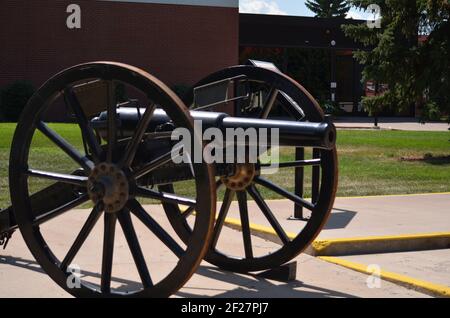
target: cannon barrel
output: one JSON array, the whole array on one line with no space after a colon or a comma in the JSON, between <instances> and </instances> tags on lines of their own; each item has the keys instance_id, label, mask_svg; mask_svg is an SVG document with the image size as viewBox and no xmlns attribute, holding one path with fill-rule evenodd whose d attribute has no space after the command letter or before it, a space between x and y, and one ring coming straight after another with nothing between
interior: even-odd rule
<instances>
[{"instance_id":1,"label":"cannon barrel","mask_svg":"<svg viewBox=\"0 0 450 318\"><path fill-rule=\"evenodd\" d=\"M278 129L279 135L279 146L312 147L326 149L334 149L336 141L336 128L331 122L327 121L317 123L277 120L242 118L232 117L225 113L208 112L198 111L191 111L191 115L195 121L201 121L203 132L209 128L219 128L224 134L229 129L242 129L246 130L252 128L259 132L263 129L267 129L268 138L267 142L271 144L271 129ZM146 109L128 108L118 109L120 135L124 137L131 137L140 118L144 113ZM165 124L170 123L170 119L162 109L156 109L148 127L148 132L154 132L160 130ZM93 126L98 129L102 137L106 137L107 114L103 113L98 117L93 120Z\"/></svg>"},{"instance_id":2,"label":"cannon barrel","mask_svg":"<svg viewBox=\"0 0 450 318\"><path fill-rule=\"evenodd\" d=\"M263 129L267 129L269 138L271 134L269 130L278 129L279 135L279 145L282 146L315 147L315 148L332 149L335 147L336 137L336 129L334 124L328 122L314 123L277 120L257 119L243 118L227 117L222 120L222 130L243 128L244 129L253 128L260 132ZM268 142L271 142L270 137Z\"/></svg>"}]
</instances>

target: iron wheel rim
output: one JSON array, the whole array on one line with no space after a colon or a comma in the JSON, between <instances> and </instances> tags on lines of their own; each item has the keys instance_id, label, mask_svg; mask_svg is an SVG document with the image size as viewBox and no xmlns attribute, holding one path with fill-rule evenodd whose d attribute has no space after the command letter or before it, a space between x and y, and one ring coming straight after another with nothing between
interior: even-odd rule
<instances>
[{"instance_id":1,"label":"iron wheel rim","mask_svg":"<svg viewBox=\"0 0 450 318\"><path fill-rule=\"evenodd\" d=\"M263 271L285 264L301 254L314 240L324 227L333 207L336 194L338 179L338 165L337 150L321 150L321 187L317 205L309 220L301 232L289 243L284 245L276 251L265 256L253 258L239 258L231 257L214 249L210 249L204 260L225 270L245 273ZM310 93L301 85L284 74L262 68L250 66L236 66L211 74L192 87L196 87L226 79L244 75L253 80L272 84L269 86L278 88L287 94L301 105L310 122L322 122L325 118L322 110ZM188 240L190 228L183 218L179 218L181 211L172 205L164 205L168 218L178 235L184 240ZM192 105L194 98L192 88L183 99L186 105ZM165 191L174 191L168 186L164 186Z\"/></svg>"},{"instance_id":2,"label":"iron wheel rim","mask_svg":"<svg viewBox=\"0 0 450 318\"><path fill-rule=\"evenodd\" d=\"M18 124L13 140L10 161L10 187L12 204L20 230L30 251L47 274L60 286L69 293L77 297L169 297L186 283L200 264L207 250L207 243L210 239L215 207L215 200L214 183L210 166L206 164L201 164L194 167L198 179L197 186L197 193L202 193L202 200L197 200L200 217L195 226L196 235L187 244L186 251L170 274L155 285L132 294L126 294L102 293L88 284L83 284L81 288L73 289L68 288L66 283L69 274L62 271L59 267L60 262L48 247L37 226L33 225L34 218L31 214L32 207L29 198L27 178L23 170L27 165L31 142L41 114L46 106L45 104L55 93L63 90L68 84L90 78L111 79L123 81L152 96L157 103L162 106L172 120L181 126L192 129L193 122L188 110L175 94L156 78L137 68L125 64L110 62L93 62L79 65L61 72L53 77L43 85L31 99L25 110Z\"/></svg>"}]
</instances>

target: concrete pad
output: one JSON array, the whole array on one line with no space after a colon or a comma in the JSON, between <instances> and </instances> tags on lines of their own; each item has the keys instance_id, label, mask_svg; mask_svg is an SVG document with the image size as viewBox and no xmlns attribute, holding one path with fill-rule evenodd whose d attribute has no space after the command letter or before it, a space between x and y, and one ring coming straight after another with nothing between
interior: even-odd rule
<instances>
[{"instance_id":1,"label":"concrete pad","mask_svg":"<svg viewBox=\"0 0 450 318\"><path fill-rule=\"evenodd\" d=\"M375 264L384 270L404 275L437 284L444 285L450 287L450 249L443 250L434 250L415 252L392 253L382 254L359 255L345 256L339 258L363 264Z\"/></svg>"},{"instance_id":2,"label":"concrete pad","mask_svg":"<svg viewBox=\"0 0 450 318\"><path fill-rule=\"evenodd\" d=\"M364 273L371 273L366 267L373 264L380 264L386 272L383 278L433 295L448 296L448 273L442 267L448 267L448 250L405 253L373 254L376 252L383 253L394 251L429 249L435 246L447 249L450 245L450 194L435 194L433 195L414 195L379 197L353 198L341 198L337 199L335 208L324 230L313 245L315 249L308 249L312 255L337 255L358 254L363 251L372 255L359 255L336 258L324 256L324 260ZM269 204L280 222L291 237L300 231L305 225L305 221L294 221L288 218L292 216L293 204L287 201L271 201ZM253 227L256 236L276 238L275 234L254 203L250 203L251 222L258 225ZM238 220L237 206L232 206L231 215ZM428 235L413 235L423 233L433 233L436 232L445 232L440 234ZM410 268L401 266L403 262L409 262ZM383 266L383 261L390 261L387 267ZM429 276L433 277L432 281L426 280ZM426 265L431 266L430 270L426 269ZM345 261L354 263L346 265ZM330 241L333 248L329 249Z\"/></svg>"},{"instance_id":3,"label":"concrete pad","mask_svg":"<svg viewBox=\"0 0 450 318\"><path fill-rule=\"evenodd\" d=\"M297 281L289 283L281 283L249 276L220 271L216 268L204 263L198 272L175 297L264 297L268 298L281 297L425 297L428 296L387 282L379 289L368 289L366 282L368 276L327 263L304 254L297 259L299 263ZM68 297L40 268L28 250L19 233L16 233L10 242L7 250L0 253L0 297ZM63 257L89 212L77 209L45 225L43 231L49 245L58 257ZM138 221L134 220L143 251L154 279L161 277L175 264L176 260ZM118 229L115 248L113 274L113 286L123 291L133 289L139 281L138 275L122 233ZM101 222L96 227L74 262L79 265L85 274L83 278L93 283L98 283L98 276L101 266L101 241L102 226ZM241 248L242 244L240 233L230 229L224 229L224 247L231 251ZM174 236L160 208L151 206L146 208L151 214L170 234ZM257 238L253 238L258 251L275 248L274 243Z\"/></svg>"},{"instance_id":4,"label":"concrete pad","mask_svg":"<svg viewBox=\"0 0 450 318\"><path fill-rule=\"evenodd\" d=\"M442 232L450 232L450 194L431 194L425 195L388 196L351 198L337 198L333 211L324 229L319 235L319 239L364 237L394 235L403 235ZM269 206L287 232L299 233L306 224L302 221L290 220L294 210L294 204L288 200L268 201ZM269 227L270 225L254 202L249 203L250 222ZM238 207L235 201L230 210L230 217L239 219Z\"/></svg>"},{"instance_id":5,"label":"concrete pad","mask_svg":"<svg viewBox=\"0 0 450 318\"><path fill-rule=\"evenodd\" d=\"M193 278L177 295L183 297L195 297L244 298L359 298L425 298L430 296L384 281L379 289L370 289L367 284L368 276L320 260L307 255L302 255L296 259L298 263L297 281L284 283L243 275L221 271L208 265L202 266Z\"/></svg>"}]
</instances>

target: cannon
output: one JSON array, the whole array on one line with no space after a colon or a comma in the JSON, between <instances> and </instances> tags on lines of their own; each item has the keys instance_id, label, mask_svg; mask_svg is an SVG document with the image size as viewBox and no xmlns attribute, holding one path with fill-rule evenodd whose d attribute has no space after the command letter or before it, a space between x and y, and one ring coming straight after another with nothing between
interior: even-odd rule
<instances>
[{"instance_id":1,"label":"cannon","mask_svg":"<svg viewBox=\"0 0 450 318\"><path fill-rule=\"evenodd\" d=\"M201 261L205 260L225 270L243 273L264 271L285 264L304 251L322 229L334 204L338 178L335 128L314 99L301 85L277 70L251 65L236 66L211 74L192 87L184 97L180 98L158 79L137 67L113 62L95 62L75 66L61 72L50 79L31 98L18 123L11 148L9 179L12 206L0 213L0 232L2 243L7 243L14 231L20 229L26 244L41 267L63 289L77 297L168 297L181 288L196 271ZM215 150L242 147L244 151L243 161L209 162L206 157L195 158L194 149L206 150L207 145L202 135L212 127L224 133L231 129L278 130L277 144L269 137L264 143L243 139L243 144L223 143ZM102 264L95 281L83 278L75 289L67 284L71 276L71 266L99 223L103 223L98 252ZM113 285L113 271L116 230L120 225L141 281L125 291ZM278 238L279 244L272 250L257 254L252 243L251 215L248 202L251 197ZM156 279L149 269L147 257L141 247L139 230L143 226L174 259ZM271 181L265 170L274 164L262 158L276 146L288 148L295 158L275 163L280 170L293 168L295 176L292 187L284 188ZM228 214L236 197L243 245L242 255L231 255L219 245ZM288 234L263 196L267 191L293 202L295 216L301 224L294 236ZM81 208L91 211L79 228L74 229L73 220L68 218L67 231L74 231L74 238L68 242L52 242L48 227L56 220L69 216ZM164 227L143 203L159 206L169 221ZM173 133L179 129L189 132L189 141L192 147L180 146ZM52 119L56 115L63 116L78 133L69 132L68 124L55 124ZM46 158L34 147L45 142L53 158ZM51 170L38 167L44 160L55 160ZM305 199L305 185L310 182L311 200ZM252 147L256 147L256 160L250 160L249 154ZM68 243L67 248L61 252L61 243ZM173 157L182 157L189 160L177 161ZM201 123L201 131L196 130L196 123ZM311 167L310 178L304 173Z\"/></svg>"}]
</instances>

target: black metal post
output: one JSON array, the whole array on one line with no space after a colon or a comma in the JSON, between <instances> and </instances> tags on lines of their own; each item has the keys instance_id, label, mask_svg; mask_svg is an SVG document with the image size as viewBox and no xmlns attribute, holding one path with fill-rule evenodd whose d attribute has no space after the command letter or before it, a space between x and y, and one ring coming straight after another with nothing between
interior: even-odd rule
<instances>
[{"instance_id":1,"label":"black metal post","mask_svg":"<svg viewBox=\"0 0 450 318\"><path fill-rule=\"evenodd\" d=\"M295 169L295 194L300 197L303 197L304 193L304 167L299 167ZM294 218L296 219L300 219L300 220L304 219L303 212L303 207L297 204L295 204L294 211ZM304 148L296 148L296 154L295 159L296 161L305 160L305 152Z\"/></svg>"},{"instance_id":2,"label":"black metal post","mask_svg":"<svg viewBox=\"0 0 450 318\"><path fill-rule=\"evenodd\" d=\"M312 190L311 188L312 196L312 203L315 204L318 202L320 191L320 178L321 176L320 171L320 166L314 166L312 172ZM313 152L313 159L320 159L321 155L321 153L319 149L314 149Z\"/></svg>"},{"instance_id":3,"label":"black metal post","mask_svg":"<svg viewBox=\"0 0 450 318\"><path fill-rule=\"evenodd\" d=\"M331 80L330 87L331 97L330 97L333 104L336 105L337 101L336 95L337 89L336 68L336 54L335 47L334 47L336 44L334 40L330 42L330 52L331 68L330 66L331 72Z\"/></svg>"}]
</instances>

